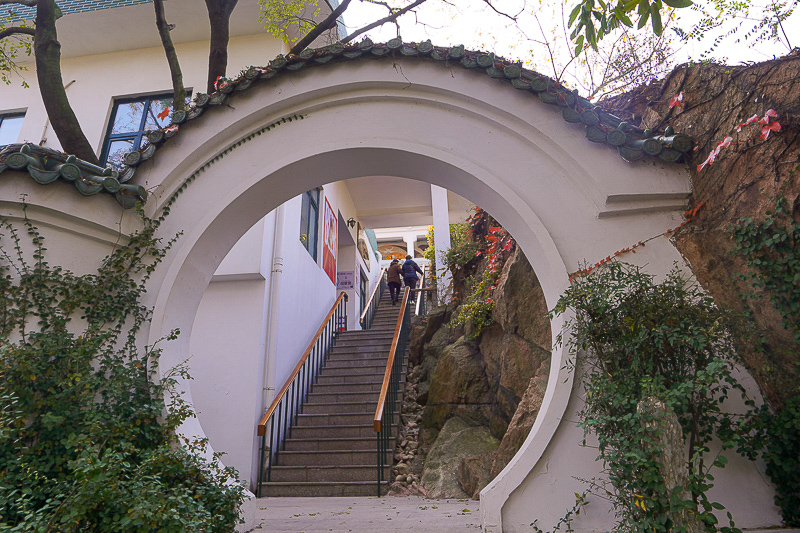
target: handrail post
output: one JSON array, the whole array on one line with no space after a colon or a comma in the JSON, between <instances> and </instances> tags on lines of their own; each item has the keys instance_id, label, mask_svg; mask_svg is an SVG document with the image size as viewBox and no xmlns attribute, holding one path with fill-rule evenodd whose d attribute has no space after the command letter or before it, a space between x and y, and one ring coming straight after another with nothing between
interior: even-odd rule
<instances>
[{"instance_id":1,"label":"handrail post","mask_svg":"<svg viewBox=\"0 0 800 533\"><path fill-rule=\"evenodd\" d=\"M398 315L392 343L389 354L373 422L373 428L376 433L377 455L377 495L381 496L381 488L384 478L384 472L386 465L386 458L389 448L390 437L399 393L399 381L404 361L408 331L410 327L411 310L409 303L411 289L406 287L402 299L401 311Z\"/></svg>"}]
</instances>

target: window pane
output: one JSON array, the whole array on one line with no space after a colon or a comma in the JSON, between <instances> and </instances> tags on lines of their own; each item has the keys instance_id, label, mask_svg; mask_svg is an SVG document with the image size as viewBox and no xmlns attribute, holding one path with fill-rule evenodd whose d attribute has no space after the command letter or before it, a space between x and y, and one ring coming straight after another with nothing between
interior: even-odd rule
<instances>
[{"instance_id":1,"label":"window pane","mask_svg":"<svg viewBox=\"0 0 800 533\"><path fill-rule=\"evenodd\" d=\"M121 171L124 167L124 160L125 154L134 150L134 139L119 139L110 142L105 164L115 169Z\"/></svg>"},{"instance_id":2,"label":"window pane","mask_svg":"<svg viewBox=\"0 0 800 533\"><path fill-rule=\"evenodd\" d=\"M18 139L22 124L24 119L24 115L22 116L8 116L6 117L0 116L0 146L15 143Z\"/></svg>"},{"instance_id":3,"label":"window pane","mask_svg":"<svg viewBox=\"0 0 800 533\"><path fill-rule=\"evenodd\" d=\"M308 231L308 227L309 205L309 197L308 192L302 195L301 217L300 224L300 240L303 245L306 249L309 249Z\"/></svg>"},{"instance_id":4,"label":"window pane","mask_svg":"<svg viewBox=\"0 0 800 533\"><path fill-rule=\"evenodd\" d=\"M313 199L309 203L308 226L308 250L316 262L317 256L318 225L318 203L319 191L315 189L311 193Z\"/></svg>"},{"instance_id":5,"label":"window pane","mask_svg":"<svg viewBox=\"0 0 800 533\"><path fill-rule=\"evenodd\" d=\"M140 130L144 108L144 102L137 102L121 103L117 105L111 134L127 133L132 132L136 132Z\"/></svg>"},{"instance_id":6,"label":"window pane","mask_svg":"<svg viewBox=\"0 0 800 533\"><path fill-rule=\"evenodd\" d=\"M146 120L144 130L148 131L165 128L170 124L172 112L173 97L167 98L155 99L150 102Z\"/></svg>"}]
</instances>

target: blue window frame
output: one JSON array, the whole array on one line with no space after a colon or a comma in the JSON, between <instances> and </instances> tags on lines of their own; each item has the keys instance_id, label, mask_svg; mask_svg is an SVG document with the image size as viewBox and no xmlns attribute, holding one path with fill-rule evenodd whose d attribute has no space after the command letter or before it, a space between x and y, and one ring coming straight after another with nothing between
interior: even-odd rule
<instances>
[{"instance_id":1,"label":"blue window frame","mask_svg":"<svg viewBox=\"0 0 800 533\"><path fill-rule=\"evenodd\" d=\"M100 158L101 164L110 166L118 170L122 170L126 153L139 149L142 144L142 140L146 132L166 127L171 123L173 98L171 93L145 97L120 99L115 100Z\"/></svg>"},{"instance_id":2,"label":"blue window frame","mask_svg":"<svg viewBox=\"0 0 800 533\"><path fill-rule=\"evenodd\" d=\"M0 114L0 148L9 144L15 143L18 139L21 129L25 114L26 113L8 113L6 114Z\"/></svg>"},{"instance_id":3,"label":"blue window frame","mask_svg":"<svg viewBox=\"0 0 800 533\"><path fill-rule=\"evenodd\" d=\"M320 190L317 188L308 191L302 195L301 220L300 231L300 241L316 262L317 258L317 251L319 211L319 202Z\"/></svg>"}]
</instances>

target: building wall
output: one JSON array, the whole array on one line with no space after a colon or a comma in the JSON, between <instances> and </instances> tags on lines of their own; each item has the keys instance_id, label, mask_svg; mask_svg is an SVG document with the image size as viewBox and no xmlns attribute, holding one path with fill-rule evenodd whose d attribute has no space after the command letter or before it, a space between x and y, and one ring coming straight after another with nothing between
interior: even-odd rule
<instances>
[{"instance_id":1,"label":"building wall","mask_svg":"<svg viewBox=\"0 0 800 533\"><path fill-rule=\"evenodd\" d=\"M163 49L159 47L62 59L62 76L70 103L90 143L99 155L115 98L130 97L172 92L172 84ZM28 70L12 76L12 84L0 88L0 113L25 111L26 115L18 141L36 143L55 149L61 149L58 140L49 125L42 101L33 63L23 64ZM283 50L283 44L268 34L233 37L229 45L228 75L235 75L248 66L266 64ZM176 44L186 88L196 93L205 92L208 56L208 43L204 41ZM29 89L21 86L23 80L29 84Z\"/></svg>"},{"instance_id":2,"label":"building wall","mask_svg":"<svg viewBox=\"0 0 800 533\"><path fill-rule=\"evenodd\" d=\"M336 288L322 268L322 217L326 198L336 214L346 219L355 215L355 210L346 187L341 182L325 185L321 197L317 262L299 241L302 198L297 197L282 205L282 215L273 210L240 238L221 263L203 295L191 334L189 367L193 378L191 383L192 397L201 423L214 449L227 453L223 461L239 470L241 479L254 482L257 476L260 442L256 435L257 423L294 368L337 296ZM366 265L354 245L340 246L337 259L338 270L362 269L371 274L371 287L381 270L371 253L371 265ZM348 328L358 328L358 288L348 291ZM283 267L273 273L275 257L281 257ZM272 298L271 290L279 284L277 296ZM270 354L271 340L276 348L274 354ZM278 216L283 216L283 225L278 223ZM357 230L345 227L354 234Z\"/></svg>"}]
</instances>

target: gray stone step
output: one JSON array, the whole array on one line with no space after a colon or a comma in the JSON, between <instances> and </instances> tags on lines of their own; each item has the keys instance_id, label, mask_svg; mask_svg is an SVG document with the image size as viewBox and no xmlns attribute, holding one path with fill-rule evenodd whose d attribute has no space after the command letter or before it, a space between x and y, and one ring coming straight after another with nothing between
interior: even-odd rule
<instances>
[{"instance_id":1,"label":"gray stone step","mask_svg":"<svg viewBox=\"0 0 800 533\"><path fill-rule=\"evenodd\" d=\"M345 387L340 383L331 383L319 382L313 386L311 394L339 394L340 392L355 393L379 392L383 381L376 379L375 381L364 383L350 383Z\"/></svg>"},{"instance_id":2,"label":"gray stone step","mask_svg":"<svg viewBox=\"0 0 800 533\"><path fill-rule=\"evenodd\" d=\"M361 413L338 413L316 414L298 414L296 427L327 426L334 426L341 425L345 426L362 425L372 427L374 415L374 409L370 412L362 409Z\"/></svg>"},{"instance_id":3,"label":"gray stone step","mask_svg":"<svg viewBox=\"0 0 800 533\"><path fill-rule=\"evenodd\" d=\"M371 401L351 402L307 402L303 407L303 414L329 414L333 413L340 414L356 414L363 413L371 407L373 408L373 413L379 395L375 393Z\"/></svg>"},{"instance_id":4,"label":"gray stone step","mask_svg":"<svg viewBox=\"0 0 800 533\"><path fill-rule=\"evenodd\" d=\"M316 467L339 466L372 466L374 476L377 460L376 442L371 449L351 450L317 451L308 451L304 450L296 451L282 451L279 455L279 462L281 466L301 466ZM386 454L385 462L388 462L391 456L392 450L388 450Z\"/></svg>"},{"instance_id":5,"label":"gray stone step","mask_svg":"<svg viewBox=\"0 0 800 533\"><path fill-rule=\"evenodd\" d=\"M287 439L285 443L286 451L322 451L345 450L355 450L372 449L374 454L377 444L377 438L374 433L372 437L337 438L308 438L304 439L296 438Z\"/></svg>"},{"instance_id":6,"label":"gray stone step","mask_svg":"<svg viewBox=\"0 0 800 533\"><path fill-rule=\"evenodd\" d=\"M357 481L377 483L377 468L376 464L364 465L320 466L272 466L271 471L271 481L300 483L305 482L348 482ZM384 479L388 479L390 472L390 466L386 465Z\"/></svg>"},{"instance_id":7,"label":"gray stone step","mask_svg":"<svg viewBox=\"0 0 800 533\"><path fill-rule=\"evenodd\" d=\"M371 422L369 425L330 425L326 426L322 425L312 426L296 426L291 429L291 439L317 439L340 438L377 438Z\"/></svg>"},{"instance_id":8,"label":"gray stone step","mask_svg":"<svg viewBox=\"0 0 800 533\"><path fill-rule=\"evenodd\" d=\"M345 402L377 402L379 389L373 390L368 390L363 392L357 391L340 391L338 388L330 392L317 392L316 386L313 392L308 395L308 404L325 403L335 403L340 401Z\"/></svg>"},{"instance_id":9,"label":"gray stone step","mask_svg":"<svg viewBox=\"0 0 800 533\"><path fill-rule=\"evenodd\" d=\"M282 482L262 483L261 497L354 497L377 496L377 482L373 480L368 482L311 483L289 482ZM388 481L384 481L381 488L381 494L385 494L388 489Z\"/></svg>"},{"instance_id":10,"label":"gray stone step","mask_svg":"<svg viewBox=\"0 0 800 533\"><path fill-rule=\"evenodd\" d=\"M343 376L331 375L319 375L317 383L326 385L339 384L360 384L367 383L382 382L383 375L372 374L374 375L347 375Z\"/></svg>"},{"instance_id":11,"label":"gray stone step","mask_svg":"<svg viewBox=\"0 0 800 533\"><path fill-rule=\"evenodd\" d=\"M317 379L324 377L341 376L353 376L370 375L368 376L382 375L386 367L385 360L382 365L377 361L375 362L366 362L360 365L350 365L330 364L321 369Z\"/></svg>"}]
</instances>

